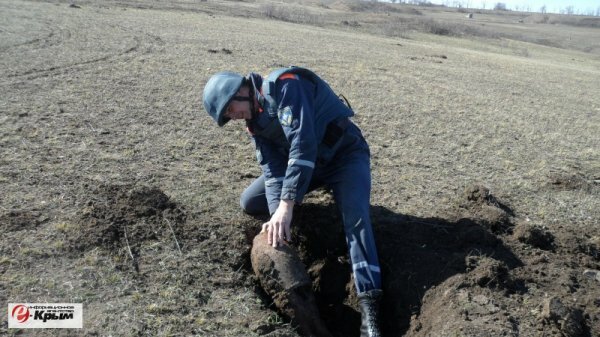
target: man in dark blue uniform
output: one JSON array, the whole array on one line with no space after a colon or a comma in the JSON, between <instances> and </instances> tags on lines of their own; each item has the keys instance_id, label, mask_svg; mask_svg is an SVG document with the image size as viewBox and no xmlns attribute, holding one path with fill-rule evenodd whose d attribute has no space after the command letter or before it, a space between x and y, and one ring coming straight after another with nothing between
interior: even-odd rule
<instances>
[{"instance_id":1,"label":"man in dark blue uniform","mask_svg":"<svg viewBox=\"0 0 600 337\"><path fill-rule=\"evenodd\" d=\"M244 191L241 198L241 205L244 211L251 214L271 214L270 220L262 226L267 235L268 243L275 247L290 237L290 226L293 214L294 205L301 203L306 193L320 186L329 186L341 213L362 315L361 336L381 336L377 322L381 295L381 274L369 214L371 181L369 148L358 127L348 119L355 113L333 91L325 81L308 69L296 67L277 69L265 78L253 72L245 77L235 73L223 72L213 75L206 84L203 94L204 107L220 127L230 120L244 119L254 141L257 155L263 174Z\"/></svg>"}]
</instances>

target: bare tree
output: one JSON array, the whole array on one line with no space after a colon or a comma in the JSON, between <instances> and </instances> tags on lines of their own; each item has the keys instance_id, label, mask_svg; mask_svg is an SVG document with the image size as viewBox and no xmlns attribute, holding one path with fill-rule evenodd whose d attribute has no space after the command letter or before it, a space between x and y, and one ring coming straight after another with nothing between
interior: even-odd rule
<instances>
[{"instance_id":1,"label":"bare tree","mask_svg":"<svg viewBox=\"0 0 600 337\"><path fill-rule=\"evenodd\" d=\"M600 5L596 10L596 16L600 16Z\"/></svg>"},{"instance_id":2,"label":"bare tree","mask_svg":"<svg viewBox=\"0 0 600 337\"><path fill-rule=\"evenodd\" d=\"M545 4L540 8L539 12L540 10L540 13L545 14L546 14L547 10L547 8Z\"/></svg>"},{"instance_id":3,"label":"bare tree","mask_svg":"<svg viewBox=\"0 0 600 337\"><path fill-rule=\"evenodd\" d=\"M499 2L495 4L494 9L495 10L505 10L503 11L507 10L506 5L507 4Z\"/></svg>"},{"instance_id":4,"label":"bare tree","mask_svg":"<svg viewBox=\"0 0 600 337\"><path fill-rule=\"evenodd\" d=\"M571 5L564 8L564 14L570 15L574 14L574 6Z\"/></svg>"},{"instance_id":5,"label":"bare tree","mask_svg":"<svg viewBox=\"0 0 600 337\"><path fill-rule=\"evenodd\" d=\"M481 5L482 9L486 9L486 1L481 1Z\"/></svg>"}]
</instances>

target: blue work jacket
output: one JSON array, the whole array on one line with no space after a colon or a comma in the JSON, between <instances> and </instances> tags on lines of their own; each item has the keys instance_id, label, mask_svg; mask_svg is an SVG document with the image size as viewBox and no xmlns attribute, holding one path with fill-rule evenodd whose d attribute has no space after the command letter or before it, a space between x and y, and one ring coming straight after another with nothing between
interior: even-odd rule
<instances>
[{"instance_id":1,"label":"blue work jacket","mask_svg":"<svg viewBox=\"0 0 600 337\"><path fill-rule=\"evenodd\" d=\"M297 203L301 203L308 188L314 171L317 165L327 165L328 160L334 156L335 144L324 144L323 139L329 124L344 120L353 115L353 111L336 95L326 82L309 70L297 67L290 67L274 71L260 84L261 90L257 93L262 112L258 113L249 124L256 148L257 158L264 175L266 195L271 215L277 209L280 200L293 200Z\"/></svg>"}]
</instances>

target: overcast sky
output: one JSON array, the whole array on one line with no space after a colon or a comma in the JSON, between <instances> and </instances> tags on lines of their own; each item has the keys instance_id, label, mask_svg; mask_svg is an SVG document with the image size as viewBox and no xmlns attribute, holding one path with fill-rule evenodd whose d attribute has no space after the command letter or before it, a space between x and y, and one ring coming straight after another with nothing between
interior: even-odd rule
<instances>
[{"instance_id":1,"label":"overcast sky","mask_svg":"<svg viewBox=\"0 0 600 337\"><path fill-rule=\"evenodd\" d=\"M506 4L507 9L515 10L518 5L518 10L527 10L529 6L531 11L539 11L541 7L545 5L547 12L559 13L562 9L563 10L568 6L573 6L576 13L586 14L590 12L595 14L600 6L600 0L566 0L561 1L557 0L522 0L520 1L512 0L448 0L430 0L431 3L442 4L449 6L453 6L458 2L462 3L463 6L474 8L484 8L489 9L494 7L496 3L500 2Z\"/></svg>"}]
</instances>

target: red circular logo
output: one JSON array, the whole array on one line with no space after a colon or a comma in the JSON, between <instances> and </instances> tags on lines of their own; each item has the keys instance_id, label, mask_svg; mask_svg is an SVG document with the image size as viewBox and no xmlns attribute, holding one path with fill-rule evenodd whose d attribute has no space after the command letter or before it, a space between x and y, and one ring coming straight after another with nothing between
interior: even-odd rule
<instances>
[{"instance_id":1,"label":"red circular logo","mask_svg":"<svg viewBox=\"0 0 600 337\"><path fill-rule=\"evenodd\" d=\"M27 306L21 304L14 307L12 311L12 315L13 319L16 319L19 323L23 323L27 321L30 316L29 309Z\"/></svg>"}]
</instances>

